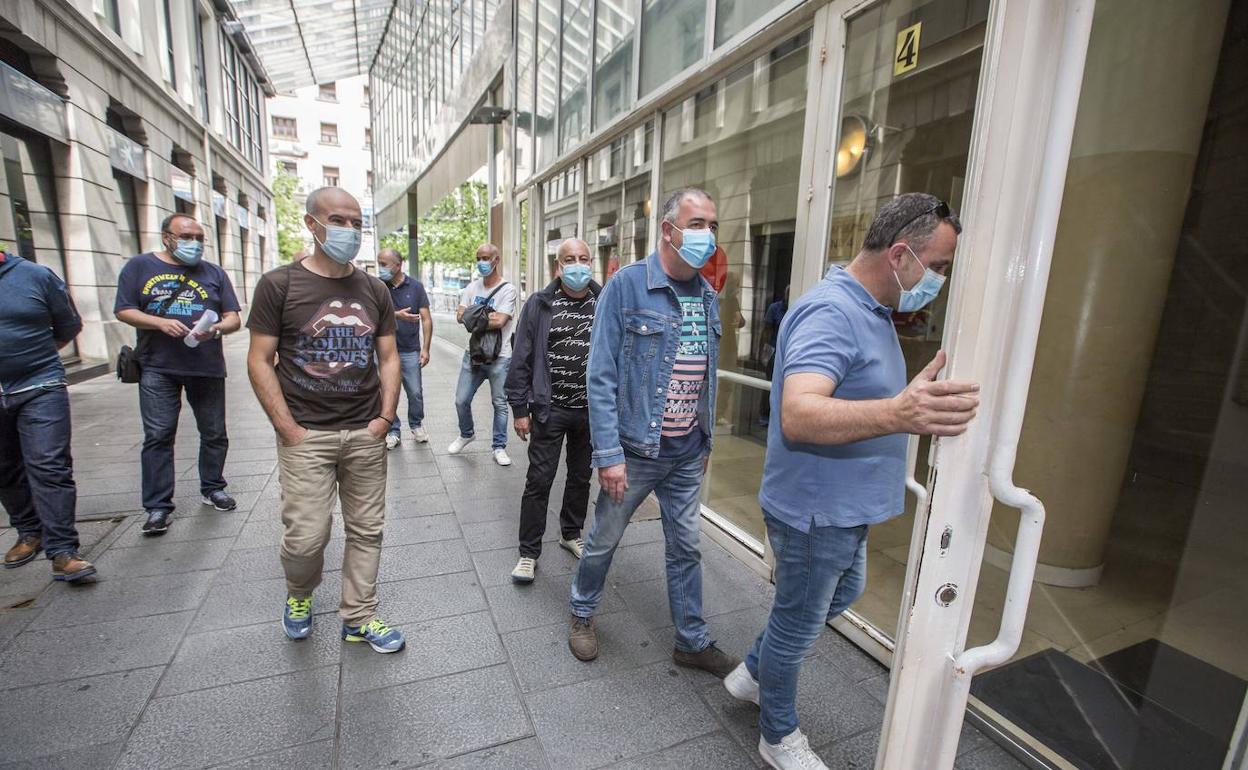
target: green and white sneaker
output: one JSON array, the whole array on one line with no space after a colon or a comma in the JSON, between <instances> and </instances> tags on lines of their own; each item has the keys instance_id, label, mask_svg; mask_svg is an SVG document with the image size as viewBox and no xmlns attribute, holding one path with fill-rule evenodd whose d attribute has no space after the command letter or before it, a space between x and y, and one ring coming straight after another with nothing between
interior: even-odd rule
<instances>
[{"instance_id":1,"label":"green and white sneaker","mask_svg":"<svg viewBox=\"0 0 1248 770\"><path fill-rule=\"evenodd\" d=\"M342 624L342 637L345 642L366 642L376 653L393 653L402 650L406 644L401 631L389 627L379 618L374 618L368 623L358 627Z\"/></svg>"}]
</instances>

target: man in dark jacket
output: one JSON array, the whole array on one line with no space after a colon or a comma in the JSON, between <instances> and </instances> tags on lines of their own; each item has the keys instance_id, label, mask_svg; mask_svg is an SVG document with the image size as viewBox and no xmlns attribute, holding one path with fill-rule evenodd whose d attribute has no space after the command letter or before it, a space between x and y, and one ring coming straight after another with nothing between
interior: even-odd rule
<instances>
[{"instance_id":1,"label":"man in dark jacket","mask_svg":"<svg viewBox=\"0 0 1248 770\"><path fill-rule=\"evenodd\" d=\"M15 568L34 560L41 549L51 561L54 579L73 582L96 574L96 568L77 554L79 543L75 522L77 492L72 472L70 408L64 368L57 351L72 341L83 326L64 282L47 268L10 253L0 252L0 351L0 500L18 537L4 557L4 568Z\"/></svg>"},{"instance_id":2,"label":"man in dark jacket","mask_svg":"<svg viewBox=\"0 0 1248 770\"><path fill-rule=\"evenodd\" d=\"M514 415L514 430L526 442L530 433L529 466L522 502L519 535L519 561L510 576L515 583L532 583L545 529L549 494L556 474L562 443L567 438L567 477L560 517L560 545L580 559L583 543L580 535L587 513L591 472L591 447L586 386L586 372L594 310L600 287L591 280L591 258L588 244L578 239L567 239L557 250L557 279L527 300L517 329L512 360L504 390Z\"/></svg>"}]
</instances>

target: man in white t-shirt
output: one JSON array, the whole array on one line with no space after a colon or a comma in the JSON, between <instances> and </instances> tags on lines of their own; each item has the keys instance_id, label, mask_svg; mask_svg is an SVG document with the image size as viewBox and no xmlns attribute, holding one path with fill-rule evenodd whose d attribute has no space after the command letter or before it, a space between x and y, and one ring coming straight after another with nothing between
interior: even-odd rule
<instances>
[{"instance_id":1,"label":"man in white t-shirt","mask_svg":"<svg viewBox=\"0 0 1248 770\"><path fill-rule=\"evenodd\" d=\"M480 277L467 286L462 293L456 315L458 322L463 323L465 311L471 306L486 305L490 306L489 329L501 331L502 342L498 357L492 363L473 365L467 351L464 355L456 392L456 404L460 435L448 448L449 454L459 454L474 438L474 425L471 407L472 400L480 386L488 379L490 386L493 414L492 448L495 461L501 466L511 466L511 460L505 451L508 427L508 405L504 390L512 349L511 343L513 320L517 308L518 292L515 286L503 280L500 270L500 252L493 244L485 243L476 250L477 270Z\"/></svg>"}]
</instances>

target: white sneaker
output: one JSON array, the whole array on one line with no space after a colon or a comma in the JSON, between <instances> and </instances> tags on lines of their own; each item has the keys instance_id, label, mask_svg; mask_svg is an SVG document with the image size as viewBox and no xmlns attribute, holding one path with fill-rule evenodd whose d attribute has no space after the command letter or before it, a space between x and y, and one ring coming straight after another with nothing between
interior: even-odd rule
<instances>
[{"instance_id":1,"label":"white sneaker","mask_svg":"<svg viewBox=\"0 0 1248 770\"><path fill-rule=\"evenodd\" d=\"M759 706L759 684L750 673L745 663L741 662L724 680L724 686L732 696L738 700L750 702Z\"/></svg>"},{"instance_id":2,"label":"white sneaker","mask_svg":"<svg viewBox=\"0 0 1248 770\"><path fill-rule=\"evenodd\" d=\"M537 564L537 560L529 557L521 557L516 566L511 573L510 577L513 582L523 584L532 583L535 578L535 571Z\"/></svg>"},{"instance_id":3,"label":"white sneaker","mask_svg":"<svg viewBox=\"0 0 1248 770\"><path fill-rule=\"evenodd\" d=\"M474 440L473 438L465 438L461 436L456 438L448 447L448 453L454 455L461 453L466 446Z\"/></svg>"},{"instance_id":4,"label":"white sneaker","mask_svg":"<svg viewBox=\"0 0 1248 770\"><path fill-rule=\"evenodd\" d=\"M493 450L493 455L495 460L498 465L506 467L512 465L512 460L503 448L497 448Z\"/></svg>"},{"instance_id":5,"label":"white sneaker","mask_svg":"<svg viewBox=\"0 0 1248 770\"><path fill-rule=\"evenodd\" d=\"M427 443L429 440L429 436L426 430L422 426L418 426L411 429L411 435L414 441L418 443Z\"/></svg>"},{"instance_id":6,"label":"white sneaker","mask_svg":"<svg viewBox=\"0 0 1248 770\"><path fill-rule=\"evenodd\" d=\"M401 441L400 434L390 434L386 435L385 442L387 450L392 450L400 445Z\"/></svg>"},{"instance_id":7,"label":"white sneaker","mask_svg":"<svg viewBox=\"0 0 1248 770\"><path fill-rule=\"evenodd\" d=\"M582 558L583 550L583 539L579 537L567 540L560 536L559 545L574 555L578 559Z\"/></svg>"},{"instance_id":8,"label":"white sneaker","mask_svg":"<svg viewBox=\"0 0 1248 770\"><path fill-rule=\"evenodd\" d=\"M777 744L770 744L760 735L759 752L767 765L778 770L830 770L810 747L808 740L800 730L796 729Z\"/></svg>"}]
</instances>

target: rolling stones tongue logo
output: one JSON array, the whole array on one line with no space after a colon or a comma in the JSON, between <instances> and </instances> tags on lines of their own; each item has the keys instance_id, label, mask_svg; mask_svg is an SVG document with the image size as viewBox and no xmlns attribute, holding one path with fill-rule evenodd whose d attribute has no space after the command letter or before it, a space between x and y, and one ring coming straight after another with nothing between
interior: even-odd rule
<instances>
[{"instance_id":1,"label":"rolling stones tongue logo","mask_svg":"<svg viewBox=\"0 0 1248 770\"><path fill-rule=\"evenodd\" d=\"M355 367L362 370L372 365L374 323L361 303L348 299L331 299L322 304L301 331L294 362L309 376L322 379L341 375Z\"/></svg>"}]
</instances>

